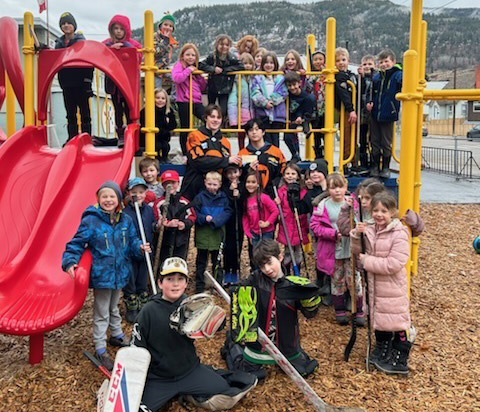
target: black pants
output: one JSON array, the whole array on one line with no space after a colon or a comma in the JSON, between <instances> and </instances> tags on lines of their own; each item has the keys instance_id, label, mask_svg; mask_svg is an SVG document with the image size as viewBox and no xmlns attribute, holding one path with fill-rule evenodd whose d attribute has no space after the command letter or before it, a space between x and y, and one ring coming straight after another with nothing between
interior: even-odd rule
<instances>
[{"instance_id":1,"label":"black pants","mask_svg":"<svg viewBox=\"0 0 480 412\"><path fill-rule=\"evenodd\" d=\"M197 249L196 266L196 293L203 292L205 288L204 273L208 264L208 257L210 253L212 264L212 269L213 275L215 272L215 268L217 261L219 250L212 250L210 251L206 249Z\"/></svg>"},{"instance_id":2,"label":"black pants","mask_svg":"<svg viewBox=\"0 0 480 412\"><path fill-rule=\"evenodd\" d=\"M298 134L296 133L285 133L284 136L284 141L287 146L291 152L292 158L298 158L300 157L299 152L299 143Z\"/></svg>"},{"instance_id":3,"label":"black pants","mask_svg":"<svg viewBox=\"0 0 480 412\"><path fill-rule=\"evenodd\" d=\"M208 92L208 104L215 104L218 98L218 104L222 110L222 114L223 118L222 127L224 126L225 120L227 118L228 110L228 94L218 94L215 92Z\"/></svg>"},{"instance_id":4,"label":"black pants","mask_svg":"<svg viewBox=\"0 0 480 412\"><path fill-rule=\"evenodd\" d=\"M268 117L262 117L261 119L266 129L283 129L285 128L285 124L284 122L274 121L270 121ZM266 133L265 136L265 141L266 141L278 147L280 146L279 137L279 133Z\"/></svg>"},{"instance_id":5,"label":"black pants","mask_svg":"<svg viewBox=\"0 0 480 412\"><path fill-rule=\"evenodd\" d=\"M177 102L177 105L180 122L181 128L188 128L190 120L189 113L189 102ZM203 121L205 110L204 106L200 103L193 103L193 115L199 119ZM186 132L180 132L180 144L183 155L186 155L187 153L186 145L188 133Z\"/></svg>"},{"instance_id":6,"label":"black pants","mask_svg":"<svg viewBox=\"0 0 480 412\"><path fill-rule=\"evenodd\" d=\"M179 257L186 260L187 256L188 248L188 241L182 244L174 246L171 244L167 244L163 242L160 253L160 263L162 264L167 258L172 257Z\"/></svg>"},{"instance_id":7,"label":"black pants","mask_svg":"<svg viewBox=\"0 0 480 412\"><path fill-rule=\"evenodd\" d=\"M112 102L114 106L115 114L115 120L116 130L118 138L123 138L124 134L124 129L125 127L123 118L125 114L127 124L131 123L130 122L130 113L129 108L127 102L124 97L117 88L112 95Z\"/></svg>"},{"instance_id":8,"label":"black pants","mask_svg":"<svg viewBox=\"0 0 480 412\"><path fill-rule=\"evenodd\" d=\"M65 107L67 114L67 120L68 140L69 140L78 134L77 113L77 108L79 109L81 118L81 131L91 134L92 130L91 125L91 116L89 104L89 94L84 87L68 87L63 90L63 95Z\"/></svg>"},{"instance_id":9,"label":"black pants","mask_svg":"<svg viewBox=\"0 0 480 412\"><path fill-rule=\"evenodd\" d=\"M132 260L132 264L133 270L129 282L123 289L124 295L127 296L134 295L138 295L142 293L147 291L147 281L148 277L147 272L148 272L145 260L143 259L138 261L136 260Z\"/></svg>"},{"instance_id":10,"label":"black pants","mask_svg":"<svg viewBox=\"0 0 480 412\"><path fill-rule=\"evenodd\" d=\"M213 370L210 366L200 364L185 376L175 379L167 379L159 377L151 373L148 374L142 398L143 403L153 411L156 411L171 399L180 394L201 395L213 395L227 392L230 388L228 382L221 376Z\"/></svg>"},{"instance_id":11,"label":"black pants","mask_svg":"<svg viewBox=\"0 0 480 412\"><path fill-rule=\"evenodd\" d=\"M224 265L225 273L239 273L240 264L240 259L242 248L244 234L241 221L235 226L235 218L238 222L238 216L234 216L226 223L226 229L224 253Z\"/></svg>"},{"instance_id":12,"label":"black pants","mask_svg":"<svg viewBox=\"0 0 480 412\"><path fill-rule=\"evenodd\" d=\"M158 152L158 154L157 158L161 161L165 162L168 158L168 156L170 149L170 134L168 133L169 134L164 134L156 138L156 148Z\"/></svg>"},{"instance_id":13,"label":"black pants","mask_svg":"<svg viewBox=\"0 0 480 412\"><path fill-rule=\"evenodd\" d=\"M322 133L318 132L314 133L314 147L315 157L316 159L320 159L324 158L324 137ZM324 116L320 116L322 117L317 118L312 121L312 128L315 129L319 129L324 128Z\"/></svg>"},{"instance_id":14,"label":"black pants","mask_svg":"<svg viewBox=\"0 0 480 412\"><path fill-rule=\"evenodd\" d=\"M393 131L393 122L379 122L372 118L370 124L370 137L372 148L372 156L375 157L379 156L390 157L392 153Z\"/></svg>"},{"instance_id":15,"label":"black pants","mask_svg":"<svg viewBox=\"0 0 480 412\"><path fill-rule=\"evenodd\" d=\"M360 161L360 165L363 167L368 167L369 164L368 159L368 134L369 128L368 124L361 124L360 127L360 145L359 149Z\"/></svg>"}]
</instances>

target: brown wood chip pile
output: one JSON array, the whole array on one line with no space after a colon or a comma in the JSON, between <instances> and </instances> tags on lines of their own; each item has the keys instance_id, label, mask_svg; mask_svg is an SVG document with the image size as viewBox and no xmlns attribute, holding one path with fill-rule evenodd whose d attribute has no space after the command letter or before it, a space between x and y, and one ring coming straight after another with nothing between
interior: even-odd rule
<instances>
[{"instance_id":1,"label":"brown wood chip pile","mask_svg":"<svg viewBox=\"0 0 480 412\"><path fill-rule=\"evenodd\" d=\"M480 256L472 249L472 240L480 234L480 205L423 205L421 214L426 223L426 232L421 236L419 275L412 278L412 294L411 313L418 335L410 357L410 377L390 377L375 371L366 374L364 365L366 329L358 330L357 342L348 363L343 361L343 352L350 335L350 327L337 326L334 321L333 309L322 306L317 317L309 321L301 319L303 346L310 356L319 360L320 368L307 380L323 400L337 406L359 406L371 411L480 411ZM96 392L104 378L82 354L83 350L93 351L91 321L92 299L90 293L85 308L70 322L61 328L47 334L45 338L45 359L40 365L28 365L28 338L0 335L0 404L5 411L96 411ZM238 411L300 412L313 410L298 389L280 369L272 367L266 380L233 410ZM202 361L218 367L225 366L218 352L225 336L223 332L211 340L199 342L197 346ZM186 410L173 400L165 409L170 412Z\"/></svg>"}]
</instances>

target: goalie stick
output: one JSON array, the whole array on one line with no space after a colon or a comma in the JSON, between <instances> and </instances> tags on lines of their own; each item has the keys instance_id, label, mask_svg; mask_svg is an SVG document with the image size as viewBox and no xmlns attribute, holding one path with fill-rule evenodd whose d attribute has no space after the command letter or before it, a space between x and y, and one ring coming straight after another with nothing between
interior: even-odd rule
<instances>
[{"instance_id":1,"label":"goalie stick","mask_svg":"<svg viewBox=\"0 0 480 412\"><path fill-rule=\"evenodd\" d=\"M147 406L141 403L141 399L143 392L150 359L150 354L146 349L134 346L118 349L114 367L112 373L107 370L96 357L86 350L82 353L110 380L104 382L99 391L97 408L97 412L152 412Z\"/></svg>"},{"instance_id":2,"label":"goalie stick","mask_svg":"<svg viewBox=\"0 0 480 412\"><path fill-rule=\"evenodd\" d=\"M330 405L323 401L280 351L273 343L263 331L261 328L258 328L258 340L280 367L293 381L303 393L308 401L313 405L315 411L320 412L365 412L364 408L348 407L337 407ZM225 301L230 305L230 297L223 287L216 281L208 271L205 271L205 275L210 279L214 287Z\"/></svg>"}]
</instances>

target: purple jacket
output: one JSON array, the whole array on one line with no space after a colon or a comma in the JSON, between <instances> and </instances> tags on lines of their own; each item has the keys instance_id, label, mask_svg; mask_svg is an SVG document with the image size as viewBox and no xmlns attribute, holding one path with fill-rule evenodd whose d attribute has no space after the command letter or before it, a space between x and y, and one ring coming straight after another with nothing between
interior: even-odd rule
<instances>
[{"instance_id":1,"label":"purple jacket","mask_svg":"<svg viewBox=\"0 0 480 412\"><path fill-rule=\"evenodd\" d=\"M294 214L289 205L287 194L287 185L283 185L278 190L278 195L281 201L281 206L285 220L289 238L292 246L300 245L300 238ZM306 214L301 214L299 217L303 240L303 244L307 244L309 242L308 233L308 219ZM280 225L277 237L277 241L283 245L287 245L286 235L282 223ZM307 191L306 189L301 189L300 194L301 199L306 195Z\"/></svg>"},{"instance_id":2,"label":"purple jacket","mask_svg":"<svg viewBox=\"0 0 480 412\"><path fill-rule=\"evenodd\" d=\"M172 78L176 86L176 102L189 102L189 79L191 72L187 67L186 68L180 60L172 67ZM202 103L202 91L206 89L207 82L200 74L196 74L192 76L192 97L193 103Z\"/></svg>"},{"instance_id":3,"label":"purple jacket","mask_svg":"<svg viewBox=\"0 0 480 412\"><path fill-rule=\"evenodd\" d=\"M258 75L253 78L251 89L251 97L254 105L256 117L268 117L270 121L286 122L286 105L285 101L288 94L287 88L285 84L283 75L276 75L273 77L274 81L274 89L271 95L268 95L266 87L265 75ZM273 103L274 107L271 109L265 109L265 107L270 99Z\"/></svg>"}]
</instances>

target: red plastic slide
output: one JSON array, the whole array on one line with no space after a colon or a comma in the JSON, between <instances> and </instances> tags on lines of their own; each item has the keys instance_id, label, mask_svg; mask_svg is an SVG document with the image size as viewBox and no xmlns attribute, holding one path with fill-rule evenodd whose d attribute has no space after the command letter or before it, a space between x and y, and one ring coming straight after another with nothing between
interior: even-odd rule
<instances>
[{"instance_id":1,"label":"red plastic slide","mask_svg":"<svg viewBox=\"0 0 480 412\"><path fill-rule=\"evenodd\" d=\"M2 242L0 249L0 333L30 336L30 363L38 363L43 357L43 334L60 326L72 319L82 307L87 293L90 264L90 255L86 252L81 261L74 281L61 268L61 257L66 243L76 232L83 210L96 200L95 192L103 181L111 179L122 185L127 179L138 138L139 125L130 123L125 134L125 145L123 149L98 149L93 147L90 136L82 134L73 139L61 150L47 147L46 126L27 127L17 132L0 147L0 164L2 168L2 178L0 182L0 238ZM125 49L121 52L116 52L97 42L85 41L63 50L47 50L40 53L38 64L39 99L38 112L40 121L46 118L46 104L49 86L54 75L61 67L75 67L96 66L108 74L121 90L129 105L131 118L135 121L138 117L138 94L139 90L137 52L133 49Z\"/></svg>"}]
</instances>

